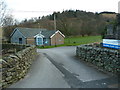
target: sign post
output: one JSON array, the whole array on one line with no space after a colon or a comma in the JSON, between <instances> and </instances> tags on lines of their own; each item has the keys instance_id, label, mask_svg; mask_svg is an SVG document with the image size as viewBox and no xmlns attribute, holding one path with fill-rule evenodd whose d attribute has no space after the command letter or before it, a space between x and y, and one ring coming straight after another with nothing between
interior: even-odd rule
<instances>
[{"instance_id":1,"label":"sign post","mask_svg":"<svg viewBox=\"0 0 120 90\"><path fill-rule=\"evenodd\" d=\"M104 39L103 40L103 47L106 47L116 49L120 49L120 14L118 14L117 17L117 25L116 26L112 25L108 25L107 28L107 33Z\"/></svg>"}]
</instances>

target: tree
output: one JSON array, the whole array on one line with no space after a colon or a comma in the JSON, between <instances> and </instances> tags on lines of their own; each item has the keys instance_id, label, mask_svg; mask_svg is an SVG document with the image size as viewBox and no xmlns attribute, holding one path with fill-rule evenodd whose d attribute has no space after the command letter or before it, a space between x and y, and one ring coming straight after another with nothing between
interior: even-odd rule
<instances>
[{"instance_id":1,"label":"tree","mask_svg":"<svg viewBox=\"0 0 120 90\"><path fill-rule=\"evenodd\" d=\"M102 16L101 14L90 12L82 11L78 10L74 11L76 10L65 10L67 11L59 12L54 12L53 14L41 17L28 19L28 20L26 19L19 24L18 26L20 27L37 28L45 28L49 30L54 30L54 13L56 17L56 24L57 22L56 26L57 30L60 30L64 35L68 36L75 35L79 35L83 36L88 35L101 35L99 34L103 33L104 28L107 23L106 24L106 20L107 18Z\"/></svg>"},{"instance_id":2,"label":"tree","mask_svg":"<svg viewBox=\"0 0 120 90\"><path fill-rule=\"evenodd\" d=\"M16 22L18 21L14 19L12 15L6 15L3 20L2 24L3 28L3 37L9 40L10 39L10 35L15 27L17 27L18 22Z\"/></svg>"},{"instance_id":3,"label":"tree","mask_svg":"<svg viewBox=\"0 0 120 90\"><path fill-rule=\"evenodd\" d=\"M2 0L0 2L0 26L2 26L4 18L5 18L6 14L6 3Z\"/></svg>"},{"instance_id":4,"label":"tree","mask_svg":"<svg viewBox=\"0 0 120 90\"><path fill-rule=\"evenodd\" d=\"M2 24L4 27L9 26L10 26L14 25L15 21L12 15L6 15L3 20L2 23Z\"/></svg>"}]
</instances>

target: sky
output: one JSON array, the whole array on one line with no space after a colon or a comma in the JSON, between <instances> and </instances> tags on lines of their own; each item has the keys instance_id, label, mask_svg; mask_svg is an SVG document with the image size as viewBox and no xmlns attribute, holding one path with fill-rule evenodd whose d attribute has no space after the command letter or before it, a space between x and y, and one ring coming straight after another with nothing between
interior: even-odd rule
<instances>
[{"instance_id":1,"label":"sky","mask_svg":"<svg viewBox=\"0 0 120 90\"><path fill-rule=\"evenodd\" d=\"M3 0L5 1L7 5L7 9L10 10L10 11L14 17L16 19L20 20L24 20L25 18L29 19L33 17L37 17L41 16L39 17L45 16L51 14L55 11L55 12L59 11L62 12L64 10L70 10L68 9L77 10L75 9L80 10L93 12L97 12L110 11L118 13L118 3L120 0Z\"/></svg>"}]
</instances>

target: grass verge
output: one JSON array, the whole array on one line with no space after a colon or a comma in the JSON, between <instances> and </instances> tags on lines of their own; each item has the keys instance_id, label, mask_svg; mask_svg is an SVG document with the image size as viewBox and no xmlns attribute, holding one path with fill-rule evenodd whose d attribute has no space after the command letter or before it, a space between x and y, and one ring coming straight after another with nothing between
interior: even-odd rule
<instances>
[{"instance_id":1,"label":"grass verge","mask_svg":"<svg viewBox=\"0 0 120 90\"><path fill-rule=\"evenodd\" d=\"M56 45L52 46L43 46L45 47L41 46L37 46L37 48L43 49L47 48L51 48L65 46L75 46L85 44L97 42L101 42L102 41L102 37L100 36L87 36L83 37L79 36L74 37L76 36L72 37L66 37L64 43L65 44L60 45L58 45L54 46Z\"/></svg>"}]
</instances>

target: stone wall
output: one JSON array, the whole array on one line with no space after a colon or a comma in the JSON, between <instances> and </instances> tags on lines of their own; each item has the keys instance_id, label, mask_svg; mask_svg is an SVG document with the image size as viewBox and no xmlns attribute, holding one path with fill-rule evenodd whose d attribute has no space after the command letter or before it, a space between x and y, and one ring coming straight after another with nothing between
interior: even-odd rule
<instances>
[{"instance_id":1,"label":"stone wall","mask_svg":"<svg viewBox=\"0 0 120 90\"><path fill-rule=\"evenodd\" d=\"M81 59L79 60L83 60L92 64L96 66L100 69L106 72L107 70L107 72L111 72L115 74L115 75L119 73L120 71L120 51L118 50L114 50L100 47L96 47L92 45L80 45L82 46L77 46L76 51L76 56L77 56Z\"/></svg>"},{"instance_id":2,"label":"stone wall","mask_svg":"<svg viewBox=\"0 0 120 90\"><path fill-rule=\"evenodd\" d=\"M24 77L28 71L33 61L33 59L34 61L37 54L36 49L36 47L34 46L30 46L28 47L27 45L27 48L20 50L22 51L17 52L16 54L12 54L7 57L3 57L0 61L0 69L2 72L1 71L2 76L2 80L0 82L2 82L2 85L0 85L4 88L5 88L21 79L24 78ZM26 46L24 45L23 45L23 48ZM21 47L22 49L22 46L20 46Z\"/></svg>"},{"instance_id":3,"label":"stone wall","mask_svg":"<svg viewBox=\"0 0 120 90\"><path fill-rule=\"evenodd\" d=\"M4 43L2 44L0 44L0 45L2 48L3 49L7 49L5 50L12 49L17 49L15 50L19 51L28 47L30 47L30 45L26 45L18 44Z\"/></svg>"}]
</instances>

